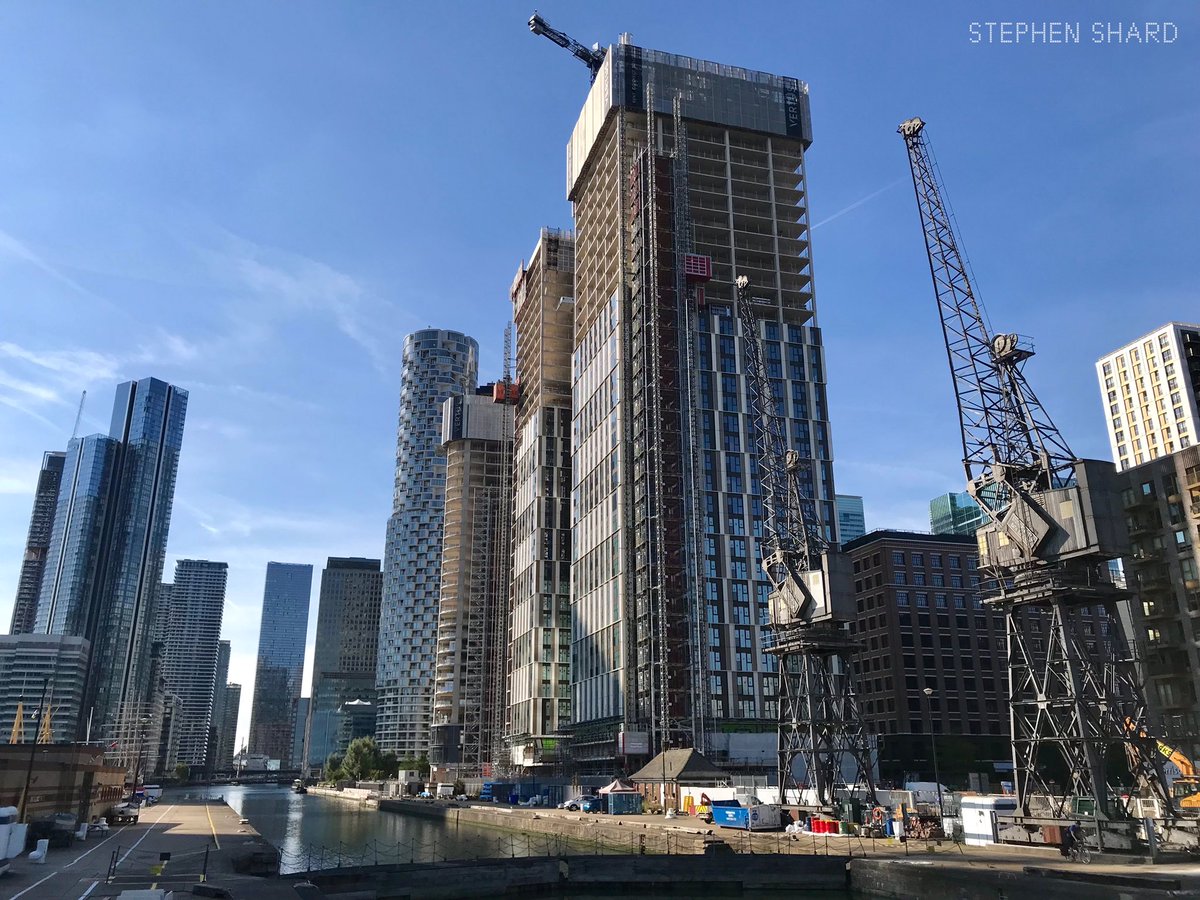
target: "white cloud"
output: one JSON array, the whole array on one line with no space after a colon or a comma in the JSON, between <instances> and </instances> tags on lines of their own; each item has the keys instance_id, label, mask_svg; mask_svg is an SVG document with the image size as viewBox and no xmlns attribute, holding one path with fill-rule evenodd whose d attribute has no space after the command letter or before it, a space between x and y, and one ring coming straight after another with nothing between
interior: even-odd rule
<instances>
[{"instance_id":1,"label":"white cloud","mask_svg":"<svg viewBox=\"0 0 1200 900\"><path fill-rule=\"evenodd\" d=\"M385 322L394 312L387 303L375 296L354 277L325 263L303 255L262 246L228 232L223 232L226 246L222 251L208 253L217 276L251 292L270 310L272 304L277 304L280 311L292 314L303 312L315 313L332 319L339 331L366 351L377 371L385 371L389 360L384 344L376 335L391 333Z\"/></svg>"}]
</instances>

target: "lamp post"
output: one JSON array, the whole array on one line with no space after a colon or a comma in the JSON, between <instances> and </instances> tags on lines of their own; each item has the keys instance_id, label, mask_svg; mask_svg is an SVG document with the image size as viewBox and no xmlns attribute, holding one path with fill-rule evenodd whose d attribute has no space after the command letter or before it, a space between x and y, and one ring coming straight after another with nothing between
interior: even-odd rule
<instances>
[{"instance_id":1,"label":"lamp post","mask_svg":"<svg viewBox=\"0 0 1200 900\"><path fill-rule=\"evenodd\" d=\"M943 801L936 746L936 738L933 726L931 700L934 692L932 688L927 687L922 690L925 697L926 697L934 773L938 799L939 819L944 818Z\"/></svg>"},{"instance_id":2,"label":"lamp post","mask_svg":"<svg viewBox=\"0 0 1200 900\"><path fill-rule=\"evenodd\" d=\"M144 714L138 718L138 754L136 760L133 776L133 781L132 794L136 798L138 789L138 785L141 773L143 756L145 751L145 747L147 734L147 728L150 722L150 717Z\"/></svg>"},{"instance_id":3,"label":"lamp post","mask_svg":"<svg viewBox=\"0 0 1200 900\"><path fill-rule=\"evenodd\" d=\"M19 817L21 821L28 822L29 805L28 797L31 786L33 768L37 744L36 734L34 740L30 741L30 749L24 791L22 795L22 806ZM39 717L45 714L44 710L50 678L44 677L40 704L38 710Z\"/></svg>"}]
</instances>

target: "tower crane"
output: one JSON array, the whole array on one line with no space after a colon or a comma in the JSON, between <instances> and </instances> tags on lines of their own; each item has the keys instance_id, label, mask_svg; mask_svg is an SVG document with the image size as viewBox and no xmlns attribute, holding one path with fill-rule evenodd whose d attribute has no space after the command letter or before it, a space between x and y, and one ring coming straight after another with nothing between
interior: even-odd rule
<instances>
[{"instance_id":1,"label":"tower crane","mask_svg":"<svg viewBox=\"0 0 1200 900\"><path fill-rule=\"evenodd\" d=\"M1149 733L1145 700L1115 606L1130 595L1112 583L1107 562L1126 554L1128 540L1110 463L1075 456L1030 386L1022 370L1035 351L1025 336L991 332L979 303L943 197L944 192L924 135L924 121L913 117L899 126L907 151L958 408L967 490L988 517L977 533L980 572L988 602L1005 615L1015 790L1020 817L1073 818L1075 798L1094 798L1097 819L1121 820L1132 815L1132 797L1122 801L1115 762L1123 754L1134 782L1172 817L1175 811L1164 781L1156 741ZM1051 783L1042 755L1060 756L1068 776L1060 788Z\"/></svg>"},{"instance_id":2,"label":"tower crane","mask_svg":"<svg viewBox=\"0 0 1200 900\"><path fill-rule=\"evenodd\" d=\"M528 24L532 34L544 36L559 46L567 50L586 65L590 72L591 79L593 83L606 56L606 51L596 44L589 48L560 31L553 28L535 11L529 20Z\"/></svg>"},{"instance_id":3,"label":"tower crane","mask_svg":"<svg viewBox=\"0 0 1200 900\"><path fill-rule=\"evenodd\" d=\"M780 803L804 796L793 767L798 757L804 760L806 779L818 806L832 807L848 756L857 768L857 781L865 786L867 803L875 805L871 742L858 711L853 689L852 657L857 646L845 629L854 606L847 558L829 544L820 529L815 505L801 486L801 475L811 463L789 447L775 389L767 375L748 277L740 275L736 281L736 307L744 342L750 411L754 419L763 505L762 565L771 586L769 602L772 643L767 651L779 660L779 716L778 749Z\"/></svg>"}]
</instances>

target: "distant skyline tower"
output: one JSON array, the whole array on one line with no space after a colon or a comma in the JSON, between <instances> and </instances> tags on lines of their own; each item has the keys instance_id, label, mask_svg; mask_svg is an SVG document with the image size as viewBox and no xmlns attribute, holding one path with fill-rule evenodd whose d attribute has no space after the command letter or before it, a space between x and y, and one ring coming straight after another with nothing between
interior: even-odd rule
<instances>
[{"instance_id":1,"label":"distant skyline tower","mask_svg":"<svg viewBox=\"0 0 1200 900\"><path fill-rule=\"evenodd\" d=\"M575 317L573 357L572 755L586 767L637 767L663 747L694 747L720 765L758 771L774 770L779 709L777 659L768 653L768 583L760 567L762 501L757 479L757 427L749 406L745 336L734 308L734 278L747 275L765 368L776 389L788 446L805 462L799 475L826 538L836 540L835 484L824 353L814 289L805 159L812 137L807 85L797 79L639 47L626 40L608 47L567 145L567 192L575 219Z\"/></svg>"},{"instance_id":2,"label":"distant skyline tower","mask_svg":"<svg viewBox=\"0 0 1200 900\"><path fill-rule=\"evenodd\" d=\"M38 606L36 627L39 632L82 636L91 643L91 660L81 722L93 721L92 733L128 749L136 745L140 719L147 715L152 699L150 654L156 623L156 613L187 406L187 392L153 377L118 385L109 436L93 435L69 442Z\"/></svg>"},{"instance_id":3,"label":"distant skyline tower","mask_svg":"<svg viewBox=\"0 0 1200 900\"><path fill-rule=\"evenodd\" d=\"M330 557L321 578L307 741L307 763L320 767L331 752L344 749L354 737L370 735L373 731L376 695L375 682L380 611L383 583L380 559Z\"/></svg>"},{"instance_id":4,"label":"distant skyline tower","mask_svg":"<svg viewBox=\"0 0 1200 900\"><path fill-rule=\"evenodd\" d=\"M930 531L934 534L953 534L974 536L976 532L988 519L981 508L967 492L949 492L932 499L929 504L930 514Z\"/></svg>"},{"instance_id":5,"label":"distant skyline tower","mask_svg":"<svg viewBox=\"0 0 1200 900\"><path fill-rule=\"evenodd\" d=\"M522 768L541 767L543 771L559 762L560 732L571 726L570 650L571 644L570 580L571 576L571 361L574 320L574 236L571 232L543 228L528 262L519 268L510 291L516 335L516 380L520 388L515 408L512 503L512 559L507 740L511 761Z\"/></svg>"},{"instance_id":6,"label":"distant skyline tower","mask_svg":"<svg viewBox=\"0 0 1200 900\"><path fill-rule=\"evenodd\" d=\"M443 447L447 457L441 585L430 762L438 772L463 777L481 776L492 759L504 730L508 639L508 577L510 546L506 524L510 501L504 465L511 460L512 406L496 399L491 384L472 395L450 397L443 405Z\"/></svg>"},{"instance_id":7,"label":"distant skyline tower","mask_svg":"<svg viewBox=\"0 0 1200 900\"><path fill-rule=\"evenodd\" d=\"M209 734L210 738L207 759L207 768L209 772L220 771L219 761L224 740L223 730L224 722L224 709L228 679L228 673L231 654L231 644L229 640L219 640Z\"/></svg>"},{"instance_id":8,"label":"distant skyline tower","mask_svg":"<svg viewBox=\"0 0 1200 900\"><path fill-rule=\"evenodd\" d=\"M49 451L44 454L37 485L10 628L11 635L35 632L38 600L47 557L66 454L60 451Z\"/></svg>"},{"instance_id":9,"label":"distant skyline tower","mask_svg":"<svg viewBox=\"0 0 1200 900\"><path fill-rule=\"evenodd\" d=\"M298 700L302 683L313 569L312 565L268 562L264 587L249 738L249 751L280 760L281 768L287 769L300 761L292 759Z\"/></svg>"},{"instance_id":10,"label":"distant skyline tower","mask_svg":"<svg viewBox=\"0 0 1200 900\"><path fill-rule=\"evenodd\" d=\"M854 495L836 494L836 506L838 517L839 542L843 544L862 536L866 533L865 515L862 496Z\"/></svg>"},{"instance_id":11,"label":"distant skyline tower","mask_svg":"<svg viewBox=\"0 0 1200 900\"><path fill-rule=\"evenodd\" d=\"M177 760L201 771L208 763L209 730L212 721L219 653L220 634L226 590L228 565L224 562L183 559L176 563L164 644L163 673L168 692L179 698L181 705L175 727L178 735Z\"/></svg>"},{"instance_id":12,"label":"distant skyline tower","mask_svg":"<svg viewBox=\"0 0 1200 900\"><path fill-rule=\"evenodd\" d=\"M232 768L233 758L238 749L236 742L240 712L241 694L241 685L236 683L228 683L226 687L221 731L222 741L216 764L219 771L226 771Z\"/></svg>"},{"instance_id":13,"label":"distant skyline tower","mask_svg":"<svg viewBox=\"0 0 1200 900\"><path fill-rule=\"evenodd\" d=\"M429 329L411 333L403 341L393 512L388 522L385 548L383 597L378 642L376 737L381 748L405 756L419 756L429 751L441 575L442 529L446 459L438 452L441 439L441 404L451 395L472 393L477 385L478 347L476 340L456 331Z\"/></svg>"}]
</instances>

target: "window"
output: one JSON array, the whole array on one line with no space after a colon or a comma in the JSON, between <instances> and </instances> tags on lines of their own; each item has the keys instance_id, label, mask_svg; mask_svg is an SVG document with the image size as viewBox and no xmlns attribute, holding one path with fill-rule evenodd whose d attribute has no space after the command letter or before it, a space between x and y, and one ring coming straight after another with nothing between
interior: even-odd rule
<instances>
[{"instance_id":1,"label":"window","mask_svg":"<svg viewBox=\"0 0 1200 900\"><path fill-rule=\"evenodd\" d=\"M896 592L896 602L898 606L908 607L910 604L910 600L908 592L904 591Z\"/></svg>"},{"instance_id":2,"label":"window","mask_svg":"<svg viewBox=\"0 0 1200 900\"><path fill-rule=\"evenodd\" d=\"M893 551L892 558L893 565L902 566L905 564L905 559L903 551Z\"/></svg>"},{"instance_id":3,"label":"window","mask_svg":"<svg viewBox=\"0 0 1200 900\"><path fill-rule=\"evenodd\" d=\"M912 554L912 565L916 567L917 566L924 566L924 553L914 552Z\"/></svg>"},{"instance_id":4,"label":"window","mask_svg":"<svg viewBox=\"0 0 1200 900\"><path fill-rule=\"evenodd\" d=\"M898 585L905 585L908 583L906 573L902 571L896 571L894 577L894 583Z\"/></svg>"}]
</instances>

